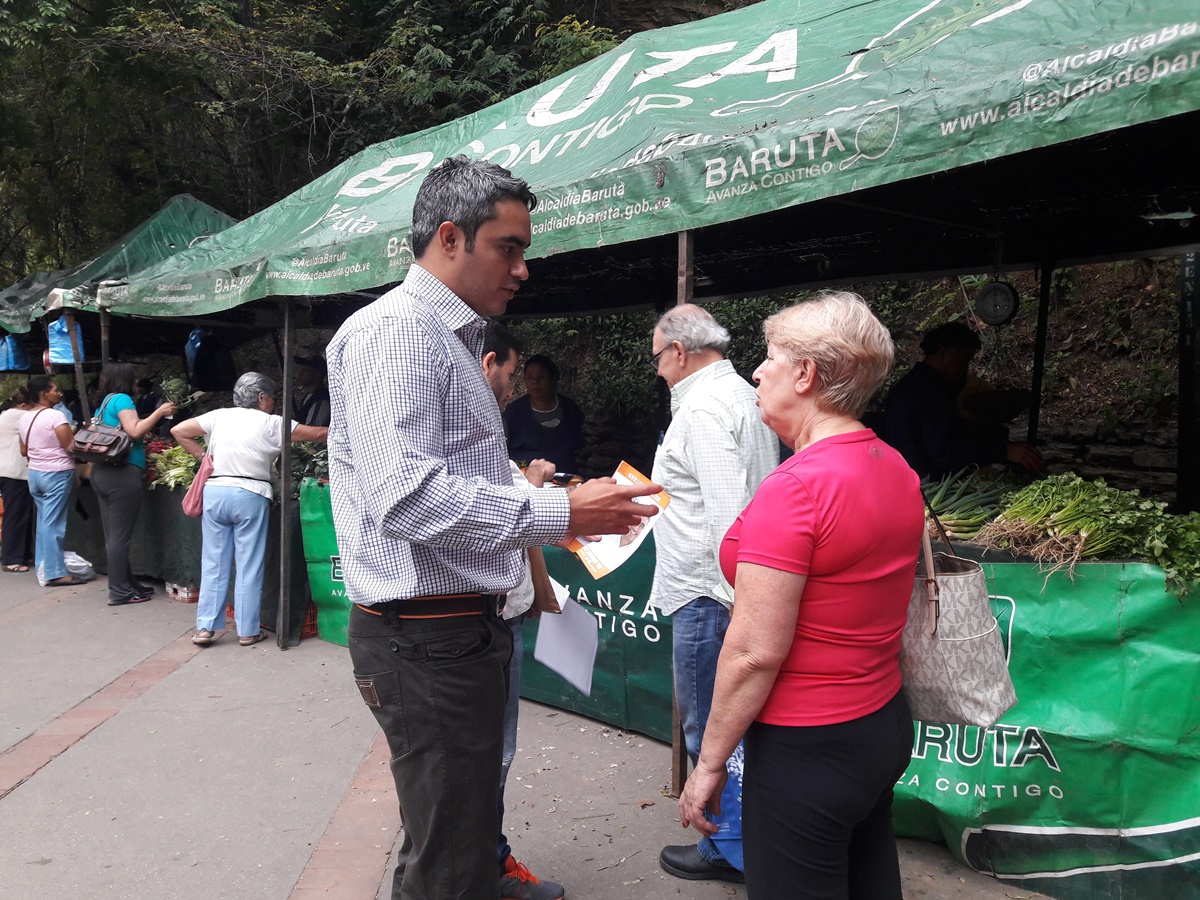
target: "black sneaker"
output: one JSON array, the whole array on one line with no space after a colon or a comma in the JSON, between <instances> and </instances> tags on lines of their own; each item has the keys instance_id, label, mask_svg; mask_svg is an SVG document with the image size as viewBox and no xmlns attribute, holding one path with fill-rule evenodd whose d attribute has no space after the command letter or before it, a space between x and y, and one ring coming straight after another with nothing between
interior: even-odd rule
<instances>
[{"instance_id":1,"label":"black sneaker","mask_svg":"<svg viewBox=\"0 0 1200 900\"><path fill-rule=\"evenodd\" d=\"M534 876L525 865L517 861L510 855L506 861L505 871L500 880L500 900L563 900L566 891L562 885L548 880L543 881Z\"/></svg>"}]
</instances>

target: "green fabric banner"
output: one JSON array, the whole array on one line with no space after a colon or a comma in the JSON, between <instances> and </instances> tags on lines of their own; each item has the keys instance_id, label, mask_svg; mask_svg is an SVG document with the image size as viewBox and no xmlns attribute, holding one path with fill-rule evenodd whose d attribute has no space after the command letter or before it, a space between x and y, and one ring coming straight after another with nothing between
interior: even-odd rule
<instances>
[{"instance_id":1,"label":"green fabric banner","mask_svg":"<svg viewBox=\"0 0 1200 900\"><path fill-rule=\"evenodd\" d=\"M896 788L895 819L897 835L944 841L963 862L1015 885L1066 900L1152 900L1200 895L1200 596L1180 601L1165 591L1163 570L1145 564L1083 563L1070 576L1019 563L984 563L993 604L1007 647L1019 703L991 729L918 722L910 766ZM647 606L654 565L653 535L622 568L596 582L570 552L546 548L547 568L596 619L600 635L592 695L587 698L533 658L538 622L527 620L522 695L665 741L671 741L671 622ZM327 486L310 481L301 489L305 547L322 638L344 644L348 606L338 576Z\"/></svg>"},{"instance_id":2,"label":"green fabric banner","mask_svg":"<svg viewBox=\"0 0 1200 900\"><path fill-rule=\"evenodd\" d=\"M990 729L918 722L912 762L896 789L897 834L945 841L959 859L1000 879L1065 900L1149 900L1200 895L1200 659L1196 637L1200 632L1200 604L1194 595L1181 603L1165 590L1162 570L1144 564L1086 563L1076 567L1074 578L1060 572L1049 577L1034 564L985 564L993 605L1009 647L1010 670L1020 702Z\"/></svg>"},{"instance_id":3,"label":"green fabric banner","mask_svg":"<svg viewBox=\"0 0 1200 900\"><path fill-rule=\"evenodd\" d=\"M522 696L671 742L672 700L671 620L648 606L655 561L653 532L622 567L596 581L573 553L556 548L544 548L547 566L552 577L568 588L570 595L596 618L599 638L591 695L586 697L558 675L533 658L539 620L527 619L524 627L525 649L522 671Z\"/></svg>"},{"instance_id":4,"label":"green fabric banner","mask_svg":"<svg viewBox=\"0 0 1200 900\"><path fill-rule=\"evenodd\" d=\"M341 575L340 558L333 521L332 510L328 483L305 477L301 483L299 503L300 509L300 521L304 553L312 599L317 611L318 637L345 647L348 643L347 633L350 605Z\"/></svg>"},{"instance_id":5,"label":"green fabric banner","mask_svg":"<svg viewBox=\"0 0 1200 900\"><path fill-rule=\"evenodd\" d=\"M409 238L413 197L422 178L444 157L460 153L493 160L528 180L541 199L533 218L533 258L724 223L1200 109L1200 17L1194 0L1067 2L1063 0L878 0L865 4L764 0L751 6L690 24L635 35L606 55L474 115L370 147L285 199L195 248L102 289L97 303L118 312L184 316L213 312L271 295L320 296L401 281L413 259ZM1146 147L1146 165L1153 165L1154 147Z\"/></svg>"}]
</instances>

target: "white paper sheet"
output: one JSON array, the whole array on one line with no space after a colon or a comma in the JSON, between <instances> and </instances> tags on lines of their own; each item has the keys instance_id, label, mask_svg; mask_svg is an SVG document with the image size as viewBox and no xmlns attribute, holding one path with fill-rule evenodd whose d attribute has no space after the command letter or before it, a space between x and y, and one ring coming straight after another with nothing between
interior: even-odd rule
<instances>
[{"instance_id":1,"label":"white paper sheet","mask_svg":"<svg viewBox=\"0 0 1200 900\"><path fill-rule=\"evenodd\" d=\"M534 658L558 674L586 696L590 696L594 666L598 645L598 628L596 618L570 597L566 588L551 578L551 583L562 610L562 615L542 615L539 619L538 633L534 650Z\"/></svg>"}]
</instances>

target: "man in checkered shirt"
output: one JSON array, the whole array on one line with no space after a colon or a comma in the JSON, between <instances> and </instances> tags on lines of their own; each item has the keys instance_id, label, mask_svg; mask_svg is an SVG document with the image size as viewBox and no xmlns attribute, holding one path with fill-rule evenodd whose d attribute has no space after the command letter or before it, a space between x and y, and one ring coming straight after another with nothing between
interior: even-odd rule
<instances>
[{"instance_id":1,"label":"man in checkered shirt","mask_svg":"<svg viewBox=\"0 0 1200 900\"><path fill-rule=\"evenodd\" d=\"M333 513L347 594L351 602L349 648L357 685L388 739L404 831L392 892L393 900L524 897L529 884L497 872L498 797L506 695L505 668L512 650L511 634L498 615L503 595L522 579L524 548L564 542L568 534L621 533L647 513L632 497L659 491L659 486L618 486L609 479L592 480L573 490L523 491L512 484L499 408L479 366L487 316L499 316L529 274L523 257L531 239L530 213L537 201L526 183L494 164L459 157L445 160L427 176L414 201L412 239L415 261L403 283L345 321L327 348L332 415L328 446Z\"/></svg>"},{"instance_id":2,"label":"man in checkered shirt","mask_svg":"<svg viewBox=\"0 0 1200 900\"><path fill-rule=\"evenodd\" d=\"M653 480L661 482L673 499L655 530L657 557L650 603L671 617L675 698L688 754L695 765L711 706L718 657L730 619L733 591L719 569L719 548L725 533L750 500L761 482L779 462L779 440L760 418L755 392L724 357L731 335L702 307L685 303L666 312L654 328L651 346L655 371L670 387L672 420L654 459ZM740 777L735 768L722 795L721 814L713 817L719 833L694 845L664 847L659 857L662 868L676 877L742 883Z\"/></svg>"}]
</instances>

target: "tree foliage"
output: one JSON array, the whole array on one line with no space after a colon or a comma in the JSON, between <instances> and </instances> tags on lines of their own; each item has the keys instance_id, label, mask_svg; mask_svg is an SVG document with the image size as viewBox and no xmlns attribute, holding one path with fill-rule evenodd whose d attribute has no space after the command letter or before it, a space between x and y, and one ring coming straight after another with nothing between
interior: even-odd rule
<instances>
[{"instance_id":1,"label":"tree foliage","mask_svg":"<svg viewBox=\"0 0 1200 900\"><path fill-rule=\"evenodd\" d=\"M62 268L80 262L144 219L174 194L188 192L239 219L266 207L373 143L420 130L479 110L615 46L616 33L579 20L572 5L558 0L352 0L199 0L0 0L0 77L5 85L0 110L0 275L10 282L33 270Z\"/></svg>"}]
</instances>

